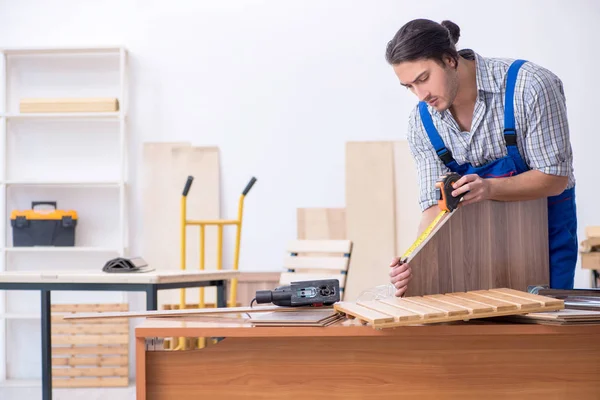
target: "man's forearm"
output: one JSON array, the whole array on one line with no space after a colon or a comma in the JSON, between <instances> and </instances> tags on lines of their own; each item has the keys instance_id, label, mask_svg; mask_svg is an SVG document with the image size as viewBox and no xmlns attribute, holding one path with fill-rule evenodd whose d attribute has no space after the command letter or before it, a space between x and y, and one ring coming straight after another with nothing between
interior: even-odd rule
<instances>
[{"instance_id":1,"label":"man's forearm","mask_svg":"<svg viewBox=\"0 0 600 400\"><path fill-rule=\"evenodd\" d=\"M490 199L500 201L519 201L530 200L557 195L563 192L568 182L568 178L565 176L548 175L536 170L531 170L515 176L503 178L489 178L490 188Z\"/></svg>"}]
</instances>

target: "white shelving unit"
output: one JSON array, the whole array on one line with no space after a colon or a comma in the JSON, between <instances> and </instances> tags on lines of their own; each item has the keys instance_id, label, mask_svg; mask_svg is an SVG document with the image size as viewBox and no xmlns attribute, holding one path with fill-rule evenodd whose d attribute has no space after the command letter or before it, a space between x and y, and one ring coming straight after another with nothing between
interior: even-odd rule
<instances>
[{"instance_id":1,"label":"white shelving unit","mask_svg":"<svg viewBox=\"0 0 600 400\"><path fill-rule=\"evenodd\" d=\"M0 239L0 271L37 270L44 272L60 269L78 269L99 270L109 258L129 255L127 205L128 149L127 126L128 94L127 51L122 46L76 48L28 48L0 49L0 153L3 160L0 164ZM0 291L0 386L40 386L40 304L38 292ZM58 209L72 209L78 212L75 247L12 247L11 210L30 209L32 201L56 201ZM19 100L25 97L116 97L119 101L119 112L48 113L19 113ZM53 292L52 303L74 302L127 301L125 294L100 292Z\"/></svg>"}]
</instances>

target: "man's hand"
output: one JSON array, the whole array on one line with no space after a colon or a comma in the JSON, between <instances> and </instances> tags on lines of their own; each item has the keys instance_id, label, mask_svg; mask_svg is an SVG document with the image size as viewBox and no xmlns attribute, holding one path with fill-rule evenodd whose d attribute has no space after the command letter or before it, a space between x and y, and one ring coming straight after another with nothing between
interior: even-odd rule
<instances>
[{"instance_id":1,"label":"man's hand","mask_svg":"<svg viewBox=\"0 0 600 400\"><path fill-rule=\"evenodd\" d=\"M469 174L463 176L452 185L455 190L452 191L452 196L456 197L464 193L463 199L460 204L464 206L473 203L491 198L491 185L489 180L480 177L476 174Z\"/></svg>"},{"instance_id":2,"label":"man's hand","mask_svg":"<svg viewBox=\"0 0 600 400\"><path fill-rule=\"evenodd\" d=\"M405 293L408 287L408 283L412 278L412 271L408 263L403 263L400 261L400 257L395 257L390 264L390 266L392 269L390 272L391 282L396 289L395 296L400 297Z\"/></svg>"}]
</instances>

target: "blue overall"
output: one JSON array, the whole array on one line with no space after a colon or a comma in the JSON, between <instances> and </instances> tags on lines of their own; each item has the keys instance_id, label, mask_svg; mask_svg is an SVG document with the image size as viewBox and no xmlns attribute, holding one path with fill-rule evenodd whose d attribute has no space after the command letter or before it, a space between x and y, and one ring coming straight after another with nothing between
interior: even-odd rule
<instances>
[{"instance_id":1,"label":"blue overall","mask_svg":"<svg viewBox=\"0 0 600 400\"><path fill-rule=\"evenodd\" d=\"M453 158L451 153L445 146L443 141L433 123L427 108L427 103L419 102L419 110L422 123L437 154L444 164L452 171L461 175L476 174L483 178L506 177L513 176L524 172L529 169L520 154L518 149L515 125L513 97L518 72L525 60L515 60L508 69L504 105L504 136L507 148L507 155L477 168L468 163L459 165ZM550 274L550 288L573 289L575 267L577 260L578 248L576 209L574 188L569 188L557 196L548 197L548 219ZM530 282L536 285L541 282Z\"/></svg>"}]
</instances>

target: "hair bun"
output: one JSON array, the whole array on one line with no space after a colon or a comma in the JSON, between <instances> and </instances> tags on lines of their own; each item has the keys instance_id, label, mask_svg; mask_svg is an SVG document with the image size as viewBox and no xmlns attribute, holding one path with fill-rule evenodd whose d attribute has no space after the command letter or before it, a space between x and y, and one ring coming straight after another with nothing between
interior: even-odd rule
<instances>
[{"instance_id":1,"label":"hair bun","mask_svg":"<svg viewBox=\"0 0 600 400\"><path fill-rule=\"evenodd\" d=\"M441 21L441 25L445 27L449 32L452 40L455 45L458 41L460 37L460 29L458 25L457 26L454 22L447 20Z\"/></svg>"}]
</instances>

